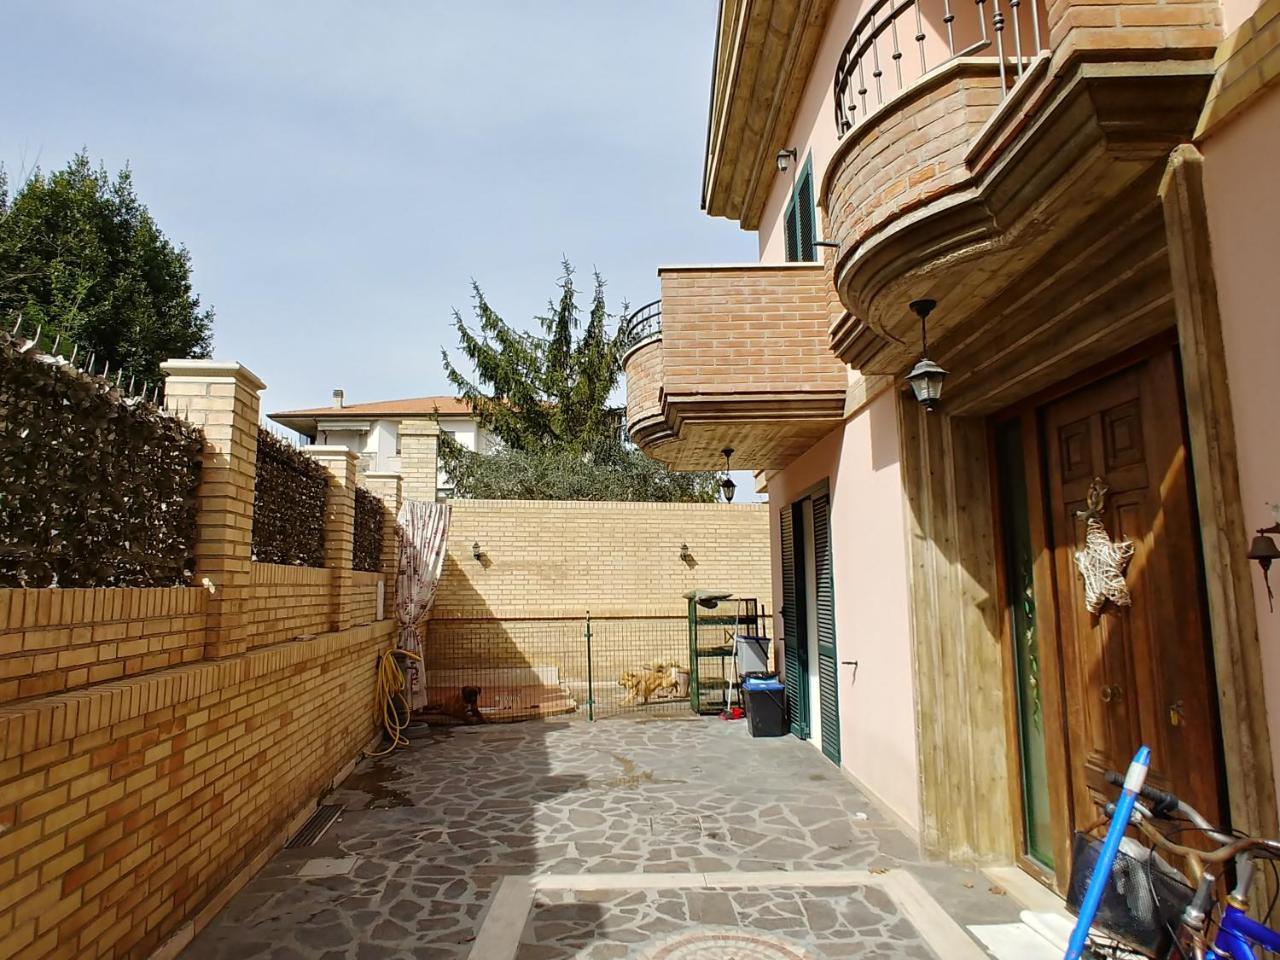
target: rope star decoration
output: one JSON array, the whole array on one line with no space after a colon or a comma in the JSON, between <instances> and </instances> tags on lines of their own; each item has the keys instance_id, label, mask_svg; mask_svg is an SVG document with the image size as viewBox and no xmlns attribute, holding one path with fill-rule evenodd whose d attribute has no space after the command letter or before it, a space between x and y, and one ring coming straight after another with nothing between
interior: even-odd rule
<instances>
[{"instance_id":1,"label":"rope star decoration","mask_svg":"<svg viewBox=\"0 0 1280 960\"><path fill-rule=\"evenodd\" d=\"M1085 604L1090 613L1098 614L1108 600L1119 606L1131 606L1131 597L1124 580L1124 572L1136 549L1132 541L1113 542L1099 518L1104 509L1103 502L1108 488L1101 478L1095 478L1088 491L1088 509L1077 513L1078 517L1086 520L1085 548L1075 553L1075 561L1084 583L1085 593Z\"/></svg>"}]
</instances>

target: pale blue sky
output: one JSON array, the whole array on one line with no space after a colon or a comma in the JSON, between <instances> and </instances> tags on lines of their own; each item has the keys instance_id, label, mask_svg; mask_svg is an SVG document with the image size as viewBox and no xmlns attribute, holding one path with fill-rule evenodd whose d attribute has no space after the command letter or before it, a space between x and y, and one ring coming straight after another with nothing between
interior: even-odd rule
<instances>
[{"instance_id":1,"label":"pale blue sky","mask_svg":"<svg viewBox=\"0 0 1280 960\"><path fill-rule=\"evenodd\" d=\"M593 266L606 276L612 309L628 298L635 306L657 297L657 264L754 260L755 236L700 212L699 199L716 3L712 0L481 2L314 0L110 0L8 0L0 78L4 99L0 156L13 181L25 166L60 167L82 146L112 169L130 163L139 193L168 235L190 248L197 292L217 311L215 355L243 362L269 383L264 410L320 405L341 385L350 402L448 392L439 359L441 345L451 346L450 309L469 309L469 281L475 276L504 317L524 321L545 306L564 254L587 283Z\"/></svg>"}]
</instances>

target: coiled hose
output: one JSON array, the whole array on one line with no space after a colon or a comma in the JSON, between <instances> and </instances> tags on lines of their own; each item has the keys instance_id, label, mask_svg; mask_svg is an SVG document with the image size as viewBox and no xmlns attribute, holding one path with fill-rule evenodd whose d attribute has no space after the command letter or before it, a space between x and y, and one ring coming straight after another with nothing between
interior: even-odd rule
<instances>
[{"instance_id":1,"label":"coiled hose","mask_svg":"<svg viewBox=\"0 0 1280 960\"><path fill-rule=\"evenodd\" d=\"M377 697L382 706L382 723L388 739L388 745L383 749L366 753L367 757L380 757L390 753L399 746L407 745L410 741L402 733L410 723L411 709L407 693L407 677L397 657L403 657L422 662L421 656L408 650L393 648L384 652L379 661L377 681Z\"/></svg>"}]
</instances>

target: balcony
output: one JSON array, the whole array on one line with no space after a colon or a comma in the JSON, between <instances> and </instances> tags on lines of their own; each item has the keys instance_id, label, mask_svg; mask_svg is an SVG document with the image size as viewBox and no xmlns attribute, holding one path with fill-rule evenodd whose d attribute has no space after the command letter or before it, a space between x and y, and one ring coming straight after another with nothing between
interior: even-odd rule
<instances>
[{"instance_id":1,"label":"balcony","mask_svg":"<svg viewBox=\"0 0 1280 960\"><path fill-rule=\"evenodd\" d=\"M677 267L660 269L662 299L639 310L631 319L640 336L624 358L629 434L648 455L683 470L722 468L724 447L734 448L733 466L745 469L782 468L842 420L848 373L827 348L832 313L841 311L827 272L818 264L777 265Z\"/></svg>"},{"instance_id":2,"label":"balcony","mask_svg":"<svg viewBox=\"0 0 1280 960\"><path fill-rule=\"evenodd\" d=\"M832 87L835 128L840 140L820 190L830 236L840 244L833 280L848 311L831 326L831 350L842 360L867 374L901 373L918 350L919 327L905 307L914 298L938 299L932 336L976 340L982 317L1014 277L1104 216L1134 184L1144 184L1174 144L1190 138L1212 65L1197 59L1213 48L1217 10L1194 0L1174 11L1154 0L1122 0L1105 7L1076 0L874 0L857 22L837 63Z\"/></svg>"}]
</instances>

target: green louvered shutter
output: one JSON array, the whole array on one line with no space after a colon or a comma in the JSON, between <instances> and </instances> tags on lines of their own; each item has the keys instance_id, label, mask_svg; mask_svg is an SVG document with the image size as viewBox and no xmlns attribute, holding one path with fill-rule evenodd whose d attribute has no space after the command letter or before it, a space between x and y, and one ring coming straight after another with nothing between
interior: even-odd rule
<instances>
[{"instance_id":1,"label":"green louvered shutter","mask_svg":"<svg viewBox=\"0 0 1280 960\"><path fill-rule=\"evenodd\" d=\"M787 262L797 262L801 259L800 254L800 239L796 214L797 207L794 196L787 208L784 221L785 253Z\"/></svg>"},{"instance_id":2,"label":"green louvered shutter","mask_svg":"<svg viewBox=\"0 0 1280 960\"><path fill-rule=\"evenodd\" d=\"M816 211L814 200L812 168L807 162L802 176L796 188L795 207L797 261L817 262L816 229L815 225Z\"/></svg>"},{"instance_id":3,"label":"green louvered shutter","mask_svg":"<svg viewBox=\"0 0 1280 960\"><path fill-rule=\"evenodd\" d=\"M802 739L807 739L809 735L807 652L798 627L806 621L803 603L804 589L797 589L797 577L804 575L797 567L796 560L798 532L803 530L798 503L780 510L780 538L782 561L783 593L783 636L785 681L791 732Z\"/></svg>"},{"instance_id":4,"label":"green louvered shutter","mask_svg":"<svg viewBox=\"0 0 1280 960\"><path fill-rule=\"evenodd\" d=\"M834 590L831 553L830 502L829 494L824 493L814 497L812 501L814 533L817 641L822 751L834 763L840 764L841 752L838 696L839 692L834 607Z\"/></svg>"}]
</instances>

